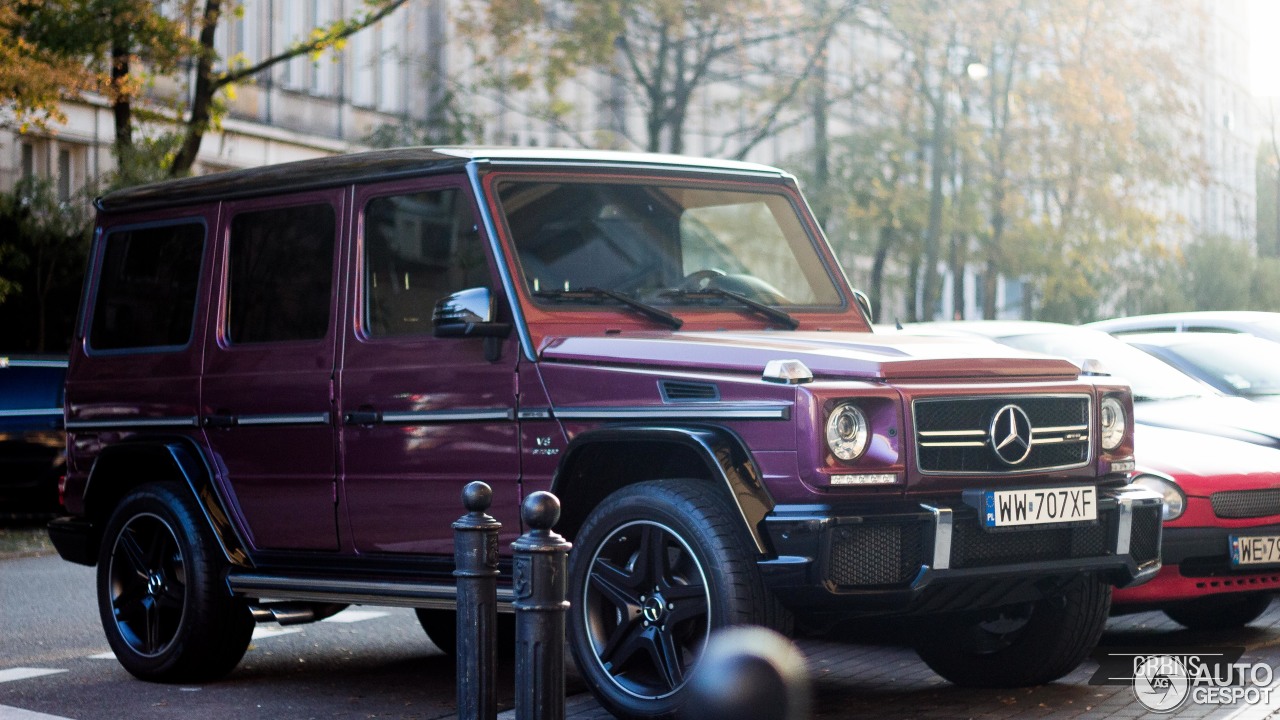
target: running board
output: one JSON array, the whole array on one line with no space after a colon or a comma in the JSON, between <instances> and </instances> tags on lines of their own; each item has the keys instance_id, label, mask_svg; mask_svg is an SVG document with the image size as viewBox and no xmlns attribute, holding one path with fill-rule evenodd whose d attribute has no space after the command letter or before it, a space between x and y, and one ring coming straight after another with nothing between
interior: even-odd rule
<instances>
[{"instance_id":1,"label":"running board","mask_svg":"<svg viewBox=\"0 0 1280 720\"><path fill-rule=\"evenodd\" d=\"M233 572L228 575L227 582L233 594L246 598L352 604L455 610L457 590L454 584L385 580L372 581ZM510 612L514 596L511 588L497 588L498 608L499 612Z\"/></svg>"}]
</instances>

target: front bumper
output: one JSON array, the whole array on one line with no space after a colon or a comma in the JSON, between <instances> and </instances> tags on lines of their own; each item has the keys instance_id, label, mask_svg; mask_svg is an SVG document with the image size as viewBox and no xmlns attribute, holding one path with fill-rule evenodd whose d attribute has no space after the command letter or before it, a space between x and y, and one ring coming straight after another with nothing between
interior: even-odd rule
<instances>
[{"instance_id":1,"label":"front bumper","mask_svg":"<svg viewBox=\"0 0 1280 720\"><path fill-rule=\"evenodd\" d=\"M783 603L794 609L851 614L948 612L994 606L1044 596L1080 573L1096 573L1115 586L1126 587L1148 581L1160 570L1162 498L1151 491L1131 486L1099 492L1097 522L989 530L981 525L977 510L963 503L905 506L889 511L840 512L828 506L778 506L763 523L778 557L759 563L767 584Z\"/></svg>"},{"instance_id":2,"label":"front bumper","mask_svg":"<svg viewBox=\"0 0 1280 720\"><path fill-rule=\"evenodd\" d=\"M1229 592L1272 592L1280 590L1280 566L1275 565L1240 568L1231 566L1228 536L1280 536L1280 524L1253 527L1235 528L1202 527L1186 528L1173 527L1164 529L1162 552L1164 567L1152 581L1139 587L1126 588L1115 593L1113 600L1117 605L1146 604L1182 600Z\"/></svg>"}]
</instances>

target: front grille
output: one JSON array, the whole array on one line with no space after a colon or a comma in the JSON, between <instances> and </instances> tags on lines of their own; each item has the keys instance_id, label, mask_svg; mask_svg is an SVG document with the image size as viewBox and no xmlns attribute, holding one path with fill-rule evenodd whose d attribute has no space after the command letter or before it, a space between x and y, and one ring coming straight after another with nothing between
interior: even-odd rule
<instances>
[{"instance_id":1,"label":"front grille","mask_svg":"<svg viewBox=\"0 0 1280 720\"><path fill-rule=\"evenodd\" d=\"M923 562L923 530L920 524L885 524L836 527L832 532L827 574L829 581L838 586L856 586L901 584L910 581L918 572Z\"/></svg>"},{"instance_id":2,"label":"front grille","mask_svg":"<svg viewBox=\"0 0 1280 720\"><path fill-rule=\"evenodd\" d=\"M1131 528L1130 553L1136 563L1141 564L1154 560L1159 557L1159 541L1162 518L1162 506L1135 508Z\"/></svg>"},{"instance_id":3,"label":"front grille","mask_svg":"<svg viewBox=\"0 0 1280 720\"><path fill-rule=\"evenodd\" d=\"M953 528L951 566L957 569L1015 564L1029 562L1074 559L1103 556L1107 549L1107 530L1100 524L1076 527L1036 529L996 532L986 531L975 524L959 523Z\"/></svg>"},{"instance_id":4,"label":"front grille","mask_svg":"<svg viewBox=\"0 0 1280 720\"><path fill-rule=\"evenodd\" d=\"M1280 489L1266 489L1262 490L1226 491L1213 493L1210 497L1213 510L1217 517L1231 519L1254 518L1280 514Z\"/></svg>"},{"instance_id":5,"label":"front grille","mask_svg":"<svg viewBox=\"0 0 1280 720\"><path fill-rule=\"evenodd\" d=\"M916 433L917 465L922 473L1009 473L1080 467L1090 459L1090 397L1083 395L1067 396L1010 396L916 400L913 405ZM995 452L990 435L994 416L1007 405L1014 405L1024 411L1031 426L1031 448L1025 459L1013 464L1001 459Z\"/></svg>"}]
</instances>

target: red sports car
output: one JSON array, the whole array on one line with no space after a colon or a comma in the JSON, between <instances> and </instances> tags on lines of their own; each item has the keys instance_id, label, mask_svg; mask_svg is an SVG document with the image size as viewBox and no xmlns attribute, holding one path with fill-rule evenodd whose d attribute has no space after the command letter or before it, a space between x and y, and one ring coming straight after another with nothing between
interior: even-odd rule
<instances>
[{"instance_id":1,"label":"red sports car","mask_svg":"<svg viewBox=\"0 0 1280 720\"><path fill-rule=\"evenodd\" d=\"M1162 548L1164 566L1156 578L1140 586L1114 591L1113 604L1118 611L1160 609L1180 624L1193 629L1222 629L1241 626L1257 618L1268 608L1273 592L1280 587L1280 450L1221 437L1139 424L1135 436L1139 471L1135 482L1165 495L1165 521Z\"/></svg>"}]
</instances>

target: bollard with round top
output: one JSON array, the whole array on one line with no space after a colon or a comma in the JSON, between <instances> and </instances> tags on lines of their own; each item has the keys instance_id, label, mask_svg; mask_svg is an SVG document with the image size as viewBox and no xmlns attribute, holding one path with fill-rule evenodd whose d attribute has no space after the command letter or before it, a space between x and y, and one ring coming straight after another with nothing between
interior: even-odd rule
<instances>
[{"instance_id":1,"label":"bollard with round top","mask_svg":"<svg viewBox=\"0 0 1280 720\"><path fill-rule=\"evenodd\" d=\"M454 522L455 575L457 586L457 711L459 720L495 720L497 713L496 688L496 635L497 609L496 586L498 575L498 535L502 524L486 512L492 501L492 490L486 483L470 482L462 491L462 502L468 513Z\"/></svg>"},{"instance_id":2,"label":"bollard with round top","mask_svg":"<svg viewBox=\"0 0 1280 720\"><path fill-rule=\"evenodd\" d=\"M565 616L569 605L566 599L566 557L572 545L551 529L560 517L560 501L551 493L539 491L529 495L522 504L522 519L529 530L513 543L513 586L516 632L515 710L517 720L563 720L565 712L565 683L564 666Z\"/></svg>"}]
</instances>

